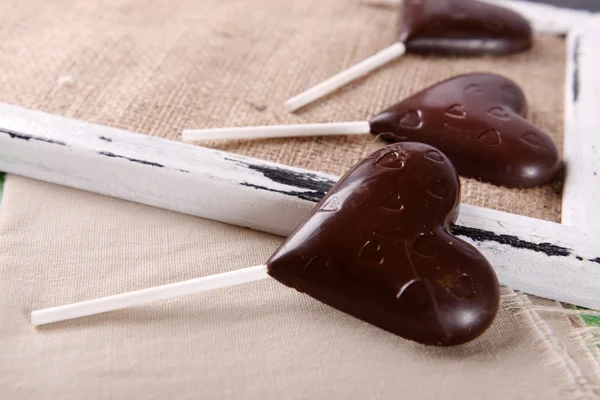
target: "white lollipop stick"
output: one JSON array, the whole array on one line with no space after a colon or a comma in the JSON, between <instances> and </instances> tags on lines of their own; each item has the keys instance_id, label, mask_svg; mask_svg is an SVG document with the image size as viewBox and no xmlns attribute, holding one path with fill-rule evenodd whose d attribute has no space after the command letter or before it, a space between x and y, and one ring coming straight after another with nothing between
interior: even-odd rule
<instances>
[{"instance_id":1,"label":"white lollipop stick","mask_svg":"<svg viewBox=\"0 0 600 400\"><path fill-rule=\"evenodd\" d=\"M145 304L150 302L183 296L241 284L261 280L269 277L265 264L243 269L180 282L106 297L57 307L39 310L31 312L31 324L36 326L93 315Z\"/></svg>"},{"instance_id":2,"label":"white lollipop stick","mask_svg":"<svg viewBox=\"0 0 600 400\"><path fill-rule=\"evenodd\" d=\"M315 101L316 100L329 94L348 83L357 79L393 60L402 56L406 52L405 44L398 42L330 78L286 101L285 105L288 111L293 112Z\"/></svg>"},{"instance_id":3,"label":"white lollipop stick","mask_svg":"<svg viewBox=\"0 0 600 400\"><path fill-rule=\"evenodd\" d=\"M186 130L182 132L182 141L209 140L242 139L247 139L308 136L331 135L365 134L370 132L370 125L368 121L357 121L353 122L323 123L270 126L264 126L225 128Z\"/></svg>"}]
</instances>

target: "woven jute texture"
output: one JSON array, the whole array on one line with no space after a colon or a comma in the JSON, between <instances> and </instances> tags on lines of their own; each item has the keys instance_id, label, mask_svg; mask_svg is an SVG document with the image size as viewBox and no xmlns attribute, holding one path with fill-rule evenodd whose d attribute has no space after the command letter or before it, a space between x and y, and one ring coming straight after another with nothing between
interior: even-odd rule
<instances>
[{"instance_id":1,"label":"woven jute texture","mask_svg":"<svg viewBox=\"0 0 600 400\"><path fill-rule=\"evenodd\" d=\"M500 58L451 58L406 56L294 115L285 112L282 104L285 100L394 42L398 28L395 9L370 6L362 0L146 1L4 1L0 7L0 99L10 103L177 140L183 128L192 128L314 122L364 120L405 97L443 79L468 72L493 72L507 76L521 85L529 100L531 121L551 134L561 148L564 66L564 44L562 38L538 37L532 50L523 54ZM230 151L340 175L362 157L384 145L369 134L359 137L325 137L201 144ZM502 188L463 179L463 202L555 221L560 218L559 183L541 188L523 190Z\"/></svg>"},{"instance_id":2,"label":"woven jute texture","mask_svg":"<svg viewBox=\"0 0 600 400\"><path fill-rule=\"evenodd\" d=\"M9 175L0 215L0 398L147 398L275 398L509 398L554 399L568 395L591 396L599 375L598 366L572 324L559 305L506 291L501 313L488 334L467 346L451 349L426 348L390 335L270 281L65 323L34 331L25 316L32 309L53 306L262 263L283 239L238 228L20 178ZM563 39L537 36L532 51L503 58L447 58L406 56L295 114L287 114L282 101L394 42L398 26L394 9L370 6L361 0L213 0L0 1L0 101L175 140L184 128L362 120L437 81L467 72L495 72L516 80L529 99L529 118L552 136L561 148L564 60ZM384 145L371 135L202 143L223 150L340 175L363 156ZM560 182L540 188L522 190L503 188L463 178L463 202L555 221L560 218ZM545 306L545 315L535 310Z\"/></svg>"}]
</instances>

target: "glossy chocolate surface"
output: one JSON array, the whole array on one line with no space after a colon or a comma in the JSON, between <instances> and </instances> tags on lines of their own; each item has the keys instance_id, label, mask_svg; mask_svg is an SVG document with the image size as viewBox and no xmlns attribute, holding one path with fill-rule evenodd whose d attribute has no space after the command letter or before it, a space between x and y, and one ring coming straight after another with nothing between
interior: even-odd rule
<instances>
[{"instance_id":1,"label":"glossy chocolate surface","mask_svg":"<svg viewBox=\"0 0 600 400\"><path fill-rule=\"evenodd\" d=\"M552 139L543 131L529 123L524 117L527 107L524 94L514 82L501 76L490 74L469 74L452 78L427 88L380 113L370 121L372 134L381 134L382 139L389 142L406 141L416 141L430 144L445 153L450 159L461 175L503 186L518 187L530 187L546 184L553 180L560 171L562 165L558 151Z\"/></svg>"},{"instance_id":2,"label":"glossy chocolate surface","mask_svg":"<svg viewBox=\"0 0 600 400\"><path fill-rule=\"evenodd\" d=\"M350 170L326 195L307 218L267 262L269 274L277 280L338 309L405 338L429 345L454 345L467 342L482 334L494 320L499 304L499 288L495 273L485 258L473 247L450 233L449 226L457 219L460 196L460 183L454 167L442 153L430 146L419 143L403 143L390 145L365 158Z\"/></svg>"},{"instance_id":3,"label":"glossy chocolate surface","mask_svg":"<svg viewBox=\"0 0 600 400\"><path fill-rule=\"evenodd\" d=\"M405 44L408 52L426 54L428 53L471 56L484 54L493 55L502 55L528 50L532 44L532 29L528 21L516 12L497 6L473 0L404 0L401 13L401 26L400 41Z\"/></svg>"}]
</instances>

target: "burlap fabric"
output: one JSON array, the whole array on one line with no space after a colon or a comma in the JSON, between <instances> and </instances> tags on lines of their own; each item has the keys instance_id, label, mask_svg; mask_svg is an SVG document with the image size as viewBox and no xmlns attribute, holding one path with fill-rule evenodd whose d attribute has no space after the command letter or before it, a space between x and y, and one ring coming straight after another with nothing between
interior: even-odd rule
<instances>
[{"instance_id":1,"label":"burlap fabric","mask_svg":"<svg viewBox=\"0 0 600 400\"><path fill-rule=\"evenodd\" d=\"M451 349L426 348L394 337L270 281L59 324L35 330L27 323L27 311L263 263L282 238L10 176L0 214L0 394L2 399L51 398L361 398L563 398L568 395L593 397L600 373L593 351L579 333L583 328L579 316L567 317L557 303L528 298L506 290L502 310L492 329L474 343ZM561 144L564 59L564 41L558 38L538 37L531 52L503 58L460 59L407 56L294 115L284 112L282 101L393 42L397 28L394 10L369 6L359 0L151 1L2 1L0 7L0 101L176 140L183 128L357 120L366 119L393 103L441 79L468 72L497 72L520 83L530 100L530 118ZM212 143L206 145L287 164L338 174L383 143L368 136ZM463 202L556 221L560 218L560 184L525 190L501 188L464 179Z\"/></svg>"}]
</instances>

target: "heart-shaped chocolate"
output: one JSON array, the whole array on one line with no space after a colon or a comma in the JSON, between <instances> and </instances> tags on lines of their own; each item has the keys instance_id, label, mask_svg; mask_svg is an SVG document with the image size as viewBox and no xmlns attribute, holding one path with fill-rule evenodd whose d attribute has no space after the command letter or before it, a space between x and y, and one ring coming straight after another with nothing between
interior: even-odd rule
<instances>
[{"instance_id":1,"label":"heart-shaped chocolate","mask_svg":"<svg viewBox=\"0 0 600 400\"><path fill-rule=\"evenodd\" d=\"M562 165L558 151L552 139L544 132L527 121L524 117L527 107L524 94L514 82L501 76L490 74L469 74L452 78L427 88L378 114L370 122L372 132L388 142L415 141L426 143L439 149L449 157L460 174L495 184L516 187L530 187L546 184L553 180L560 171Z\"/></svg>"},{"instance_id":2,"label":"heart-shaped chocolate","mask_svg":"<svg viewBox=\"0 0 600 400\"><path fill-rule=\"evenodd\" d=\"M401 28L400 41L404 43L408 52L465 55L478 55L483 54L500 55L523 51L530 48L532 44L532 29L527 20L520 15L505 8L473 0L404 0L401 15Z\"/></svg>"},{"instance_id":3,"label":"heart-shaped chocolate","mask_svg":"<svg viewBox=\"0 0 600 400\"><path fill-rule=\"evenodd\" d=\"M467 342L482 334L494 320L499 304L499 287L495 273L487 261L475 248L450 233L450 226L457 218L460 199L460 182L453 166L446 156L431 146L419 143L403 143L390 145L365 158L351 169L326 195L307 218L267 262L269 274L277 280L334 307L405 338L432 345L454 345Z\"/></svg>"}]
</instances>

